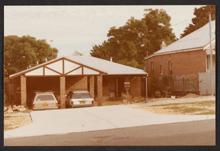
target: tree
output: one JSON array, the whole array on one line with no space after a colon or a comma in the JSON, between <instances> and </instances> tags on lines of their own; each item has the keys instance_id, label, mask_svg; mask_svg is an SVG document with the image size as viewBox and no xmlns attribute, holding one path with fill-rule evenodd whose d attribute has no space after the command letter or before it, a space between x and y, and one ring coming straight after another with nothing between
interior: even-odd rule
<instances>
[{"instance_id":1,"label":"tree","mask_svg":"<svg viewBox=\"0 0 220 151\"><path fill-rule=\"evenodd\" d=\"M37 39L33 37L29 36L24 36L20 37L16 36L5 36L4 39L4 72L5 76L15 73L22 70L27 69L27 67L36 65L38 63L44 63L47 57L47 60L50 60L56 57L57 55L58 50L56 48L52 48L45 40Z\"/></svg>"},{"instance_id":2,"label":"tree","mask_svg":"<svg viewBox=\"0 0 220 151\"><path fill-rule=\"evenodd\" d=\"M153 10L149 9L151 10L146 10L145 9L146 13L142 19L136 19L132 17L127 21L125 25L117 28L113 27L109 30L107 36L109 38L100 45L96 45L92 48L91 53L92 56L98 57L109 60L111 56L114 62L123 63L121 64L129 65L134 67L143 68L144 64L144 58L147 54L149 55L160 49L161 44L163 41L167 44L169 44L175 40L176 38L170 26L170 16L163 10Z\"/></svg>"},{"instance_id":3,"label":"tree","mask_svg":"<svg viewBox=\"0 0 220 151\"><path fill-rule=\"evenodd\" d=\"M199 7L201 8L196 8L194 9L194 13L195 17L193 18L192 19L192 24L189 24L185 29L181 35L181 38L189 34L198 29L207 23L208 23L209 19L209 13L211 13L211 19L214 20L215 20L216 12L215 5L206 5L208 6Z\"/></svg>"}]
</instances>

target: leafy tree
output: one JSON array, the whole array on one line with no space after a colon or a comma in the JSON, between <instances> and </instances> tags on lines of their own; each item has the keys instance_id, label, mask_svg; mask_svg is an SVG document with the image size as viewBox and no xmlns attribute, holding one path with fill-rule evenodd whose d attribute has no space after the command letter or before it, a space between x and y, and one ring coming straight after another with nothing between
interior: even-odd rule
<instances>
[{"instance_id":1,"label":"leafy tree","mask_svg":"<svg viewBox=\"0 0 220 151\"><path fill-rule=\"evenodd\" d=\"M163 10L154 9L156 10L148 9L145 14L143 18L139 20L132 17L127 21L125 25L117 28L113 27L109 30L107 36L109 38L100 45L96 45L92 48L91 53L92 56L98 57L109 60L111 56L114 62L123 63L121 64L129 65L134 67L143 68L144 64L144 58L146 54L150 55L161 48L161 44L163 41L167 44L169 44L175 40L176 38L170 26L170 16Z\"/></svg>"},{"instance_id":2,"label":"leafy tree","mask_svg":"<svg viewBox=\"0 0 220 151\"><path fill-rule=\"evenodd\" d=\"M27 67L36 65L38 63L44 63L47 57L47 60L50 60L56 57L57 55L58 50L55 48L51 48L49 44L44 40L33 38L35 37L28 36L24 36L20 37L16 36L5 36L4 39L4 72L5 76L7 76L16 72L26 69Z\"/></svg>"},{"instance_id":3,"label":"leafy tree","mask_svg":"<svg viewBox=\"0 0 220 151\"><path fill-rule=\"evenodd\" d=\"M214 20L216 15L215 16L216 12L215 5L206 5L208 6L199 7L201 8L196 8L194 9L194 13L195 17L193 18L192 19L192 24L189 24L185 29L181 35L181 37L183 37L191 33L201 27L207 23L208 23L209 19L209 13L211 13L211 19Z\"/></svg>"}]
</instances>

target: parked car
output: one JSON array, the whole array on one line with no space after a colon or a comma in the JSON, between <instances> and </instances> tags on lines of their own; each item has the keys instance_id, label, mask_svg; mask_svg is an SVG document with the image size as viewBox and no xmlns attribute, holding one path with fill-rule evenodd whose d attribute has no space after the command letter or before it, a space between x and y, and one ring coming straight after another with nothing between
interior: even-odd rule
<instances>
[{"instance_id":1,"label":"parked car","mask_svg":"<svg viewBox=\"0 0 220 151\"><path fill-rule=\"evenodd\" d=\"M53 92L36 92L33 103L33 108L34 110L43 109L57 109L58 107L58 102Z\"/></svg>"},{"instance_id":2,"label":"parked car","mask_svg":"<svg viewBox=\"0 0 220 151\"><path fill-rule=\"evenodd\" d=\"M67 103L69 107L75 107L88 106L92 106L94 103L94 99L90 94L88 91L81 91L77 90L79 91L74 91L70 92L67 99Z\"/></svg>"}]
</instances>

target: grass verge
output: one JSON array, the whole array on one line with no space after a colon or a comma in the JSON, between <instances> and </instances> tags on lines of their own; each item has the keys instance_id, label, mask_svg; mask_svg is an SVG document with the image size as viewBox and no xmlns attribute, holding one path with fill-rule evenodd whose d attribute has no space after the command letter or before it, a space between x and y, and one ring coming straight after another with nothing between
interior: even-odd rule
<instances>
[{"instance_id":1,"label":"grass verge","mask_svg":"<svg viewBox=\"0 0 220 151\"><path fill-rule=\"evenodd\" d=\"M29 112L15 112L9 113L5 112L4 115L4 131L5 131L17 128L31 123L31 117Z\"/></svg>"},{"instance_id":2,"label":"grass verge","mask_svg":"<svg viewBox=\"0 0 220 151\"><path fill-rule=\"evenodd\" d=\"M215 114L215 103L216 102L207 100L207 101L200 102L184 103L174 103L168 104L156 105L152 105L150 108L151 111L159 113L167 113L184 114L202 115L210 115Z\"/></svg>"}]
</instances>

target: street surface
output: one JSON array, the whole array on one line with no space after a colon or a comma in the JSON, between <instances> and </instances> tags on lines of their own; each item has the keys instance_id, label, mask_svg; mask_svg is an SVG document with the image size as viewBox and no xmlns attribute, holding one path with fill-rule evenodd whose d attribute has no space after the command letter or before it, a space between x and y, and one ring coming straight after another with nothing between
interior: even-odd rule
<instances>
[{"instance_id":1,"label":"street surface","mask_svg":"<svg viewBox=\"0 0 220 151\"><path fill-rule=\"evenodd\" d=\"M193 145L197 146L206 145L215 145L215 119L210 120L204 120L198 121L184 122L165 124L153 125L132 127L126 128L122 128L107 130L102 130L87 132L76 132L65 134L54 135L38 136L19 138L9 138L4 140L4 145L7 146L152 146L161 146L183 145L182 146L188 145L192 146Z\"/></svg>"}]
</instances>

